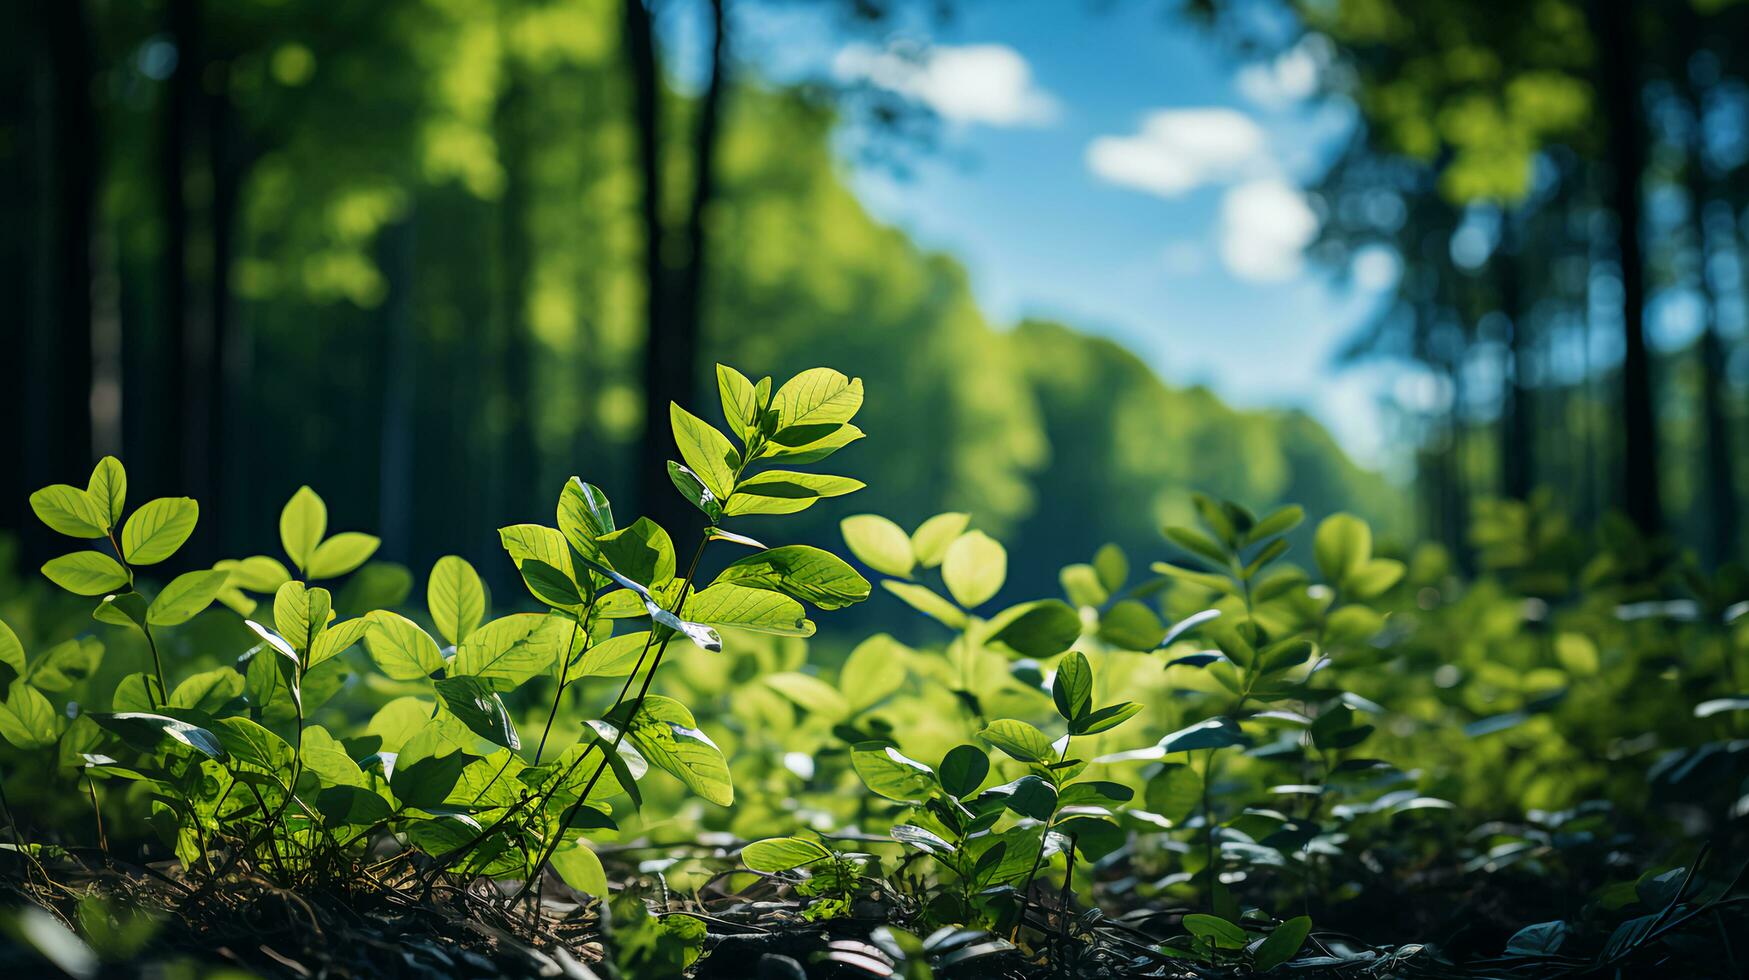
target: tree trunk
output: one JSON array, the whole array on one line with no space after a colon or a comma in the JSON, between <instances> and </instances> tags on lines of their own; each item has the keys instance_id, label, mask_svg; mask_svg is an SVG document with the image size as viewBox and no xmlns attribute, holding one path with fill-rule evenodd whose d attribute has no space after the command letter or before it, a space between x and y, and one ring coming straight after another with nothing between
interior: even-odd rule
<instances>
[{"instance_id":1,"label":"tree trunk","mask_svg":"<svg viewBox=\"0 0 1749 980\"><path fill-rule=\"evenodd\" d=\"M666 525L658 516L672 495L664 489L666 460L665 441L657 437L667 423L667 393L671 390L667 374L673 355L668 335L666 266L663 260L664 235L660 148L660 85L651 13L643 0L624 0L625 47L632 86L632 116L637 138L637 164L641 190L640 215L643 226L643 263L646 288L646 343L644 367L644 431L634 460L639 509Z\"/></svg>"},{"instance_id":2,"label":"tree trunk","mask_svg":"<svg viewBox=\"0 0 1749 980\"><path fill-rule=\"evenodd\" d=\"M1652 381L1652 366L1643 327L1645 293L1640 186L1645 163L1637 54L1634 35L1637 5L1630 0L1599 0L1594 9L1598 23L1600 87L1606 112L1606 155L1611 174L1606 200L1618 221L1618 249L1622 290L1621 326L1623 333L1622 394L1623 455L1621 459L1622 501L1628 516L1645 534L1658 533L1662 528L1662 508L1660 499L1658 437Z\"/></svg>"},{"instance_id":3,"label":"tree trunk","mask_svg":"<svg viewBox=\"0 0 1749 980\"><path fill-rule=\"evenodd\" d=\"M496 319L500 329L497 358L506 409L505 434L498 448L501 464L495 468L500 492L495 494L494 522L507 523L523 520L551 498L557 488L539 486L540 460L535 442L530 404L534 400L532 343L530 338L528 297L533 261L529 240L531 162L530 95L526 74L514 65L509 68L509 80L497 110L496 128L506 179L497 222L498 287L500 295Z\"/></svg>"},{"instance_id":4,"label":"tree trunk","mask_svg":"<svg viewBox=\"0 0 1749 980\"><path fill-rule=\"evenodd\" d=\"M698 104L698 119L692 142L692 187L680 243L679 267L672 270L666 264L660 195L651 193L661 173L657 138L659 83L648 9L641 0L627 0L628 49L631 53L645 188L646 265L651 291L649 330L645 361L645 428L636 463L641 507L678 538L702 527L703 517L672 491L666 469L670 456L669 403L690 404L697 392L707 257L707 222L716 194L716 165L727 71L727 26L724 0L710 0L712 36L707 84Z\"/></svg>"},{"instance_id":5,"label":"tree trunk","mask_svg":"<svg viewBox=\"0 0 1749 980\"><path fill-rule=\"evenodd\" d=\"M1506 321L1508 361L1502 400L1500 477L1502 494L1511 499L1527 500L1534 484L1534 410L1528 385L1530 352L1530 342L1522 283L1521 252L1523 215L1510 211L1503 219L1502 240L1493 258L1500 311Z\"/></svg>"},{"instance_id":6,"label":"tree trunk","mask_svg":"<svg viewBox=\"0 0 1749 980\"><path fill-rule=\"evenodd\" d=\"M26 341L23 385L29 394L25 412L39 422L24 427L29 490L54 481L82 485L93 462L90 406L92 371L91 249L95 215L96 135L91 93L93 70L83 2L69 1L47 5L48 67L42 126L47 129L46 156L39 158L40 179L48 204L40 230L45 267L41 268L45 287ZM27 545L42 543L40 536L27 533Z\"/></svg>"},{"instance_id":7,"label":"tree trunk","mask_svg":"<svg viewBox=\"0 0 1749 980\"><path fill-rule=\"evenodd\" d=\"M191 345L188 246L191 225L186 190L189 154L193 141L193 123L199 97L199 0L169 0L166 25L177 57L167 87L159 173L165 224L163 248L163 316L164 388L157 404L170 406L157 412L152 429L160 442L151 459L140 461L146 485L159 487L158 492L198 495L186 481L191 450L188 393L194 381L189 367Z\"/></svg>"},{"instance_id":8,"label":"tree trunk","mask_svg":"<svg viewBox=\"0 0 1749 980\"><path fill-rule=\"evenodd\" d=\"M383 358L381 430L380 435L378 520L384 553L402 561L412 561L412 509L414 497L414 461L416 390L420 358L414 326L412 287L415 274L415 219L411 213L383 229L377 243L379 261L388 283L388 294L380 309Z\"/></svg>"},{"instance_id":9,"label":"tree trunk","mask_svg":"<svg viewBox=\"0 0 1749 980\"><path fill-rule=\"evenodd\" d=\"M1680 47L1672 60L1691 113L1685 179L1696 251L1696 282L1703 306L1703 327L1698 354L1701 377L1701 416L1703 447L1703 478L1706 525L1698 530L1701 559L1709 568L1738 554L1738 502L1732 432L1726 409L1727 383L1725 376L1728 345L1721 332L1717 293L1711 271L1717 255L1706 218L1711 204L1721 198L1717 178L1706 156L1705 121L1705 93L1691 71L1689 61L1701 50L1701 26L1694 8L1684 5L1677 34Z\"/></svg>"}]
</instances>

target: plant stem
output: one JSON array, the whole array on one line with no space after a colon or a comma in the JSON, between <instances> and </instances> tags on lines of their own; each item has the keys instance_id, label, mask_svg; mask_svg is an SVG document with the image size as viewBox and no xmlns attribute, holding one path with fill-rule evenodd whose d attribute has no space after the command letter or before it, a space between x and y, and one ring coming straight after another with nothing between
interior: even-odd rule
<instances>
[{"instance_id":1,"label":"plant stem","mask_svg":"<svg viewBox=\"0 0 1749 980\"><path fill-rule=\"evenodd\" d=\"M635 719L647 696L664 654L674 634L670 633L661 641L630 711L627 724L618 726L613 742L603 753L603 758L577 798L566 811L552 840L544 848L529 877L512 898L512 902L519 900L540 877L556 850L572 820L610 764L610 759L618 750L630 728L630 719ZM679 615L692 586L701 557L710 540L707 532L696 549L671 613ZM608 712L610 716L616 712L636 675L635 667L620 695ZM553 785L553 792L588 754L584 752ZM656 632L653 627L651 634L653 640Z\"/></svg>"},{"instance_id":2,"label":"plant stem","mask_svg":"<svg viewBox=\"0 0 1749 980\"><path fill-rule=\"evenodd\" d=\"M1217 880L1215 858L1214 828L1210 796L1210 786L1215 755L1218 750L1211 748L1205 753L1205 764L1201 792L1201 807L1204 826L1205 850L1205 869L1210 907L1212 912L1215 904L1215 888Z\"/></svg>"},{"instance_id":3,"label":"plant stem","mask_svg":"<svg viewBox=\"0 0 1749 980\"><path fill-rule=\"evenodd\" d=\"M99 845L106 859L110 857L108 844L94 780L87 774L85 778L94 814Z\"/></svg>"},{"instance_id":4,"label":"plant stem","mask_svg":"<svg viewBox=\"0 0 1749 980\"><path fill-rule=\"evenodd\" d=\"M539 765L566 685L571 656L571 650L575 642L582 620L574 619L573 629L569 640L561 657L561 669L558 684L543 732L537 747L534 764ZM595 604L593 596L583 615L586 619Z\"/></svg>"},{"instance_id":5,"label":"plant stem","mask_svg":"<svg viewBox=\"0 0 1749 980\"><path fill-rule=\"evenodd\" d=\"M138 624L146 639L152 656L159 692L153 692L149 683L147 685L149 701L154 709L162 708L163 704L158 694L168 697L168 690L161 658L149 625L143 622ZM135 585L135 571L127 561L114 535L114 530L110 529L107 533L107 538L127 576L130 589Z\"/></svg>"}]
</instances>

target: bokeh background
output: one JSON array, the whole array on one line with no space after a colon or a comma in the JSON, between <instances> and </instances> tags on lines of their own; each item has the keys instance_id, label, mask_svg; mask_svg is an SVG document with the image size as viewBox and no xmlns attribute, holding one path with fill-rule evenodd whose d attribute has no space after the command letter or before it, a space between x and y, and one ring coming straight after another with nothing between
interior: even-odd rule
<instances>
[{"instance_id":1,"label":"bokeh background","mask_svg":"<svg viewBox=\"0 0 1749 980\"><path fill-rule=\"evenodd\" d=\"M277 510L302 482L324 494L336 528L380 532L384 557L423 569L456 551L504 583L495 527L549 519L561 480L575 473L608 489L621 511L689 521L658 466L671 452L664 405L678 399L714 417L713 361L759 376L826 364L866 380L865 440L831 462L872 487L855 506L821 505L782 534L830 543L843 513L874 508L908 525L945 508L966 510L1009 543L1014 593L1054 592L1055 569L1112 540L1149 555L1162 522L1187 517L1187 491L1364 514L1388 539L1441 541L1465 564L1467 517L1478 500L1543 492L1588 527L1615 510L1716 562L1743 545L1749 170L1749 8L1726 0L915 0L55 0L14 0L0 22L0 293L5 296L0 529L14 531L24 568L53 553L25 502L38 485L82 481L97 455L120 454L140 499L186 493L202 503L192 560L273 551Z\"/></svg>"}]
</instances>

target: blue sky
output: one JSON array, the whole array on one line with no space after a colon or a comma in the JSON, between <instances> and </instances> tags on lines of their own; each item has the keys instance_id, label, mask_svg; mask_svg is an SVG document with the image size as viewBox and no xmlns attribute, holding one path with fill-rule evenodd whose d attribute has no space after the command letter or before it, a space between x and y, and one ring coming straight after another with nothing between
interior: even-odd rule
<instances>
[{"instance_id":1,"label":"blue sky","mask_svg":"<svg viewBox=\"0 0 1749 980\"><path fill-rule=\"evenodd\" d=\"M1385 368L1337 371L1332 354L1370 314L1395 275L1389 256L1370 256L1353 284L1297 257L1318 219L1298 188L1308 185L1354 123L1347 107L1304 102L1319 65L1316 49L1299 49L1275 62L1246 66L1201 30L1146 3L1100 5L1044 0L966 2L952 23L920 22L890 37L850 36L816 5L764 0L739 14L743 56L774 79L827 75L882 87L934 109L942 119L940 146L912 157L904 180L886 169L849 167L854 186L872 212L964 262L984 310L1000 325L1031 315L1054 317L1125 343L1173 383L1205 383L1237 406L1301 406L1322 420L1364 463L1390 463L1377 402L1393 378Z\"/></svg>"}]
</instances>

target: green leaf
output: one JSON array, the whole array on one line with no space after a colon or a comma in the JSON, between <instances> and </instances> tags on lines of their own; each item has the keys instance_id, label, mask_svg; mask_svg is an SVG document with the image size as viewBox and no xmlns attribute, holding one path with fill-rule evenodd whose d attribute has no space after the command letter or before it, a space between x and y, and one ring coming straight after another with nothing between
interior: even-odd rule
<instances>
[{"instance_id":1,"label":"green leaf","mask_svg":"<svg viewBox=\"0 0 1749 980\"><path fill-rule=\"evenodd\" d=\"M290 772L294 759L292 746L277 734L246 717L234 716L215 720L212 731L234 763L246 763L270 773Z\"/></svg>"},{"instance_id":2,"label":"green leaf","mask_svg":"<svg viewBox=\"0 0 1749 980\"><path fill-rule=\"evenodd\" d=\"M309 559L308 576L312 579L327 579L347 574L364 564L376 551L380 544L380 538L359 532L342 532L324 540L315 548Z\"/></svg>"},{"instance_id":3,"label":"green leaf","mask_svg":"<svg viewBox=\"0 0 1749 980\"><path fill-rule=\"evenodd\" d=\"M113 524L108 517L105 506L85 490L64 484L56 484L41 489L31 494L29 499L32 509L42 522L56 532L67 536L87 539L103 537Z\"/></svg>"},{"instance_id":4,"label":"green leaf","mask_svg":"<svg viewBox=\"0 0 1749 980\"><path fill-rule=\"evenodd\" d=\"M375 626L368 618L360 617L330 624L321 634L309 650L308 665L311 669L336 656L363 640Z\"/></svg>"},{"instance_id":5,"label":"green leaf","mask_svg":"<svg viewBox=\"0 0 1749 980\"><path fill-rule=\"evenodd\" d=\"M1157 744L1166 754L1250 744L1250 740L1230 717L1218 716L1190 725L1164 737Z\"/></svg>"},{"instance_id":6,"label":"green leaf","mask_svg":"<svg viewBox=\"0 0 1749 980\"><path fill-rule=\"evenodd\" d=\"M519 563L519 572L531 594L543 603L551 607L575 611L584 604L584 599L576 583L560 569L538 559L530 558Z\"/></svg>"},{"instance_id":7,"label":"green leaf","mask_svg":"<svg viewBox=\"0 0 1749 980\"><path fill-rule=\"evenodd\" d=\"M769 458L796 465L816 462L829 456L845 446L864 437L864 433L855 425L845 424L832 429L818 439L808 443L791 447L768 441L760 454L761 458Z\"/></svg>"},{"instance_id":8,"label":"green leaf","mask_svg":"<svg viewBox=\"0 0 1749 980\"><path fill-rule=\"evenodd\" d=\"M991 621L997 627L989 640L1003 644L1022 656L1036 658L1055 656L1070 648L1080 636L1082 624L1079 612L1059 600L1049 599L1025 604L1006 610Z\"/></svg>"},{"instance_id":9,"label":"green leaf","mask_svg":"<svg viewBox=\"0 0 1749 980\"><path fill-rule=\"evenodd\" d=\"M129 576L121 566L107 555L93 550L84 550L52 559L42 566L41 572L54 583L69 592L84 596L94 596L120 589L129 584Z\"/></svg>"},{"instance_id":10,"label":"green leaf","mask_svg":"<svg viewBox=\"0 0 1749 980\"><path fill-rule=\"evenodd\" d=\"M437 679L433 685L445 706L472 731L493 742L515 751L520 749L521 742L502 699L484 680L476 677L457 676Z\"/></svg>"},{"instance_id":11,"label":"green leaf","mask_svg":"<svg viewBox=\"0 0 1749 980\"><path fill-rule=\"evenodd\" d=\"M961 744L948 752L939 766L939 780L942 788L951 796L962 799L975 793L989 773L990 765L988 757L983 750L973 745Z\"/></svg>"},{"instance_id":12,"label":"green leaf","mask_svg":"<svg viewBox=\"0 0 1749 980\"><path fill-rule=\"evenodd\" d=\"M206 570L185 573L172 580L152 602L147 612L147 620L151 625L172 626L185 622L209 606L229 579L229 573L222 570Z\"/></svg>"},{"instance_id":13,"label":"green leaf","mask_svg":"<svg viewBox=\"0 0 1749 980\"><path fill-rule=\"evenodd\" d=\"M224 667L198 673L183 680L169 696L168 704L171 708L199 710L207 714L215 714L228 703L243 694L245 687L244 676L232 667Z\"/></svg>"},{"instance_id":14,"label":"green leaf","mask_svg":"<svg viewBox=\"0 0 1749 980\"><path fill-rule=\"evenodd\" d=\"M563 539L585 557L594 557L598 552L595 539L616 530L610 503L605 492L573 475L564 485L557 508L558 527ZM557 564L547 557L549 564Z\"/></svg>"},{"instance_id":15,"label":"green leaf","mask_svg":"<svg viewBox=\"0 0 1749 980\"><path fill-rule=\"evenodd\" d=\"M326 628L332 609L331 595L326 589L305 587L300 581L290 581L281 586L275 595L273 610L277 632L298 652L308 652Z\"/></svg>"},{"instance_id":16,"label":"green leaf","mask_svg":"<svg viewBox=\"0 0 1749 980\"><path fill-rule=\"evenodd\" d=\"M1059 573L1059 581L1069 601L1076 606L1097 608L1107 602L1111 596L1100 583L1096 569L1090 564L1080 563L1064 566Z\"/></svg>"},{"instance_id":17,"label":"green leaf","mask_svg":"<svg viewBox=\"0 0 1749 980\"><path fill-rule=\"evenodd\" d=\"M814 368L798 374L783 385L772 398L772 407L777 417L776 431L772 437L773 441L784 446L797 447L816 441L836 427L850 421L861 406L863 399L863 386L860 379L849 379L839 372L828 368Z\"/></svg>"},{"instance_id":18,"label":"green leaf","mask_svg":"<svg viewBox=\"0 0 1749 980\"><path fill-rule=\"evenodd\" d=\"M739 560L731 564L717 577L716 582L776 591L827 610L838 609L866 599L871 591L869 583L847 563L830 552L804 545L789 545L765 551Z\"/></svg>"},{"instance_id":19,"label":"green leaf","mask_svg":"<svg viewBox=\"0 0 1749 980\"><path fill-rule=\"evenodd\" d=\"M1116 593L1123 585L1127 579L1129 566L1126 556L1120 547L1112 543L1107 543L1096 552L1092 564L1103 588L1109 593Z\"/></svg>"},{"instance_id":20,"label":"green leaf","mask_svg":"<svg viewBox=\"0 0 1749 980\"><path fill-rule=\"evenodd\" d=\"M671 482L679 493L703 513L711 524L719 523L724 516L724 509L718 498L705 484L694 471L670 459L666 465Z\"/></svg>"},{"instance_id":21,"label":"green leaf","mask_svg":"<svg viewBox=\"0 0 1749 980\"><path fill-rule=\"evenodd\" d=\"M740 455L728 438L708 423L676 404L670 403L670 416L675 442L686 464L703 482L717 500L727 500L734 488L736 472L741 464Z\"/></svg>"},{"instance_id":22,"label":"green leaf","mask_svg":"<svg viewBox=\"0 0 1749 980\"><path fill-rule=\"evenodd\" d=\"M1000 797L1006 797L1005 806L1014 813L1041 821L1049 821L1057 806L1058 800L1056 788L1039 775L1027 775L1002 786L992 788L988 794Z\"/></svg>"},{"instance_id":23,"label":"green leaf","mask_svg":"<svg viewBox=\"0 0 1749 980\"><path fill-rule=\"evenodd\" d=\"M0 619L0 662L11 667L18 676L23 676L26 670L26 656L22 645L15 633L4 621Z\"/></svg>"},{"instance_id":24,"label":"green leaf","mask_svg":"<svg viewBox=\"0 0 1749 980\"><path fill-rule=\"evenodd\" d=\"M718 583L688 596L683 606L681 617L692 622L786 636L811 636L814 632L814 624L806 618L804 610L798 602L780 593L728 583Z\"/></svg>"},{"instance_id":25,"label":"green leaf","mask_svg":"<svg viewBox=\"0 0 1749 980\"><path fill-rule=\"evenodd\" d=\"M154 677L144 673L134 673L123 677L117 684L111 696L111 710L115 712L142 711L156 711L168 702L168 696Z\"/></svg>"},{"instance_id":26,"label":"green leaf","mask_svg":"<svg viewBox=\"0 0 1749 980\"><path fill-rule=\"evenodd\" d=\"M1171 543L1209 563L1210 567L1223 570L1230 566L1229 558L1225 550L1213 540L1200 532L1190 528L1180 527L1167 527L1164 534Z\"/></svg>"},{"instance_id":27,"label":"green leaf","mask_svg":"<svg viewBox=\"0 0 1749 980\"><path fill-rule=\"evenodd\" d=\"M729 516L790 514L807 509L820 499L841 496L863 488L866 484L848 477L784 470L767 470L744 479L724 505L724 513Z\"/></svg>"},{"instance_id":28,"label":"green leaf","mask_svg":"<svg viewBox=\"0 0 1749 980\"><path fill-rule=\"evenodd\" d=\"M1246 945L1247 939L1245 932L1241 927L1216 916L1203 913L1191 913L1184 916L1182 921L1186 929L1194 935L1211 940L1221 948L1240 949Z\"/></svg>"},{"instance_id":29,"label":"green leaf","mask_svg":"<svg viewBox=\"0 0 1749 980\"><path fill-rule=\"evenodd\" d=\"M1314 537L1314 558L1327 582L1335 586L1342 586L1349 575L1371 559L1372 541L1370 528L1359 518L1347 513L1339 513L1330 516L1319 524Z\"/></svg>"},{"instance_id":30,"label":"green leaf","mask_svg":"<svg viewBox=\"0 0 1749 980\"><path fill-rule=\"evenodd\" d=\"M1093 675L1092 669L1086 657L1078 651L1072 651L1063 657L1058 665L1052 686L1053 699L1059 713L1066 721L1075 722L1088 714L1092 709Z\"/></svg>"},{"instance_id":31,"label":"green leaf","mask_svg":"<svg viewBox=\"0 0 1749 980\"><path fill-rule=\"evenodd\" d=\"M708 801L721 806L733 804L734 794L728 766L720 750L710 738L697 728L692 714L678 701L657 695L646 697L627 730L627 736L649 762L672 774L692 791Z\"/></svg>"},{"instance_id":32,"label":"green leaf","mask_svg":"<svg viewBox=\"0 0 1749 980\"><path fill-rule=\"evenodd\" d=\"M915 563L910 538L898 525L883 517L872 514L860 514L842 519L840 526L846 544L857 558L870 568L887 575L903 578L909 577Z\"/></svg>"},{"instance_id":33,"label":"green leaf","mask_svg":"<svg viewBox=\"0 0 1749 980\"><path fill-rule=\"evenodd\" d=\"M1347 595L1358 600L1372 599L1386 592L1401 580L1407 570L1402 562L1391 559L1373 558L1353 568L1342 586Z\"/></svg>"},{"instance_id":34,"label":"green leaf","mask_svg":"<svg viewBox=\"0 0 1749 980\"><path fill-rule=\"evenodd\" d=\"M720 399L725 420L731 432L745 445L757 427L758 419L763 407L754 384L736 369L719 363L715 366Z\"/></svg>"},{"instance_id":35,"label":"green leaf","mask_svg":"<svg viewBox=\"0 0 1749 980\"><path fill-rule=\"evenodd\" d=\"M91 473L86 491L106 519L105 528L112 528L121 522L124 511L127 487L125 468L115 456L104 456L96 465Z\"/></svg>"},{"instance_id":36,"label":"green leaf","mask_svg":"<svg viewBox=\"0 0 1749 980\"><path fill-rule=\"evenodd\" d=\"M366 618L376 626L366 634L364 642L372 658L388 677L397 680L415 680L427 677L444 666L444 660L434 640L413 622L398 614L384 610L370 612Z\"/></svg>"},{"instance_id":37,"label":"green leaf","mask_svg":"<svg viewBox=\"0 0 1749 980\"><path fill-rule=\"evenodd\" d=\"M570 675L575 678L596 676L613 677L626 676L634 670L650 638L648 630L625 634L592 644L570 670Z\"/></svg>"},{"instance_id":38,"label":"green leaf","mask_svg":"<svg viewBox=\"0 0 1749 980\"><path fill-rule=\"evenodd\" d=\"M91 611L91 617L99 623L107 623L113 627L132 627L145 633L145 597L136 591L120 591L114 595L106 595L96 608Z\"/></svg>"},{"instance_id":39,"label":"green leaf","mask_svg":"<svg viewBox=\"0 0 1749 980\"><path fill-rule=\"evenodd\" d=\"M599 858L580 838L563 841L553 852L550 863L554 870L568 886L581 893L605 900L609 894L605 871Z\"/></svg>"},{"instance_id":40,"label":"green leaf","mask_svg":"<svg viewBox=\"0 0 1749 980\"><path fill-rule=\"evenodd\" d=\"M1166 818L1175 824L1183 824L1200 805L1203 791L1203 778L1192 766L1183 764L1168 764L1148 780L1145 788L1144 802L1147 809Z\"/></svg>"},{"instance_id":41,"label":"green leaf","mask_svg":"<svg viewBox=\"0 0 1749 980\"><path fill-rule=\"evenodd\" d=\"M197 524L199 509L197 502L190 497L153 499L131 514L124 526L121 538L121 551L128 562L135 566L155 564L170 557L185 543Z\"/></svg>"},{"instance_id":42,"label":"green leaf","mask_svg":"<svg viewBox=\"0 0 1749 980\"><path fill-rule=\"evenodd\" d=\"M1143 706L1134 702L1123 702L1098 709L1071 723L1069 729L1072 735L1091 735L1100 733L1111 729L1139 713Z\"/></svg>"},{"instance_id":43,"label":"green leaf","mask_svg":"<svg viewBox=\"0 0 1749 980\"><path fill-rule=\"evenodd\" d=\"M626 528L601 536L596 543L609 568L646 587L650 587L674 577L676 569L676 558L671 538L666 531L647 518L641 518Z\"/></svg>"},{"instance_id":44,"label":"green leaf","mask_svg":"<svg viewBox=\"0 0 1749 980\"><path fill-rule=\"evenodd\" d=\"M868 789L881 796L899 802L920 803L932 796L939 786L935 774L927 765L902 755L896 748L881 742L863 742L854 746L851 753L853 767Z\"/></svg>"},{"instance_id":45,"label":"green leaf","mask_svg":"<svg viewBox=\"0 0 1749 980\"><path fill-rule=\"evenodd\" d=\"M92 637L66 640L32 658L26 677L34 686L43 691L59 692L68 690L75 684L89 677L96 671L104 650L104 645Z\"/></svg>"},{"instance_id":46,"label":"green leaf","mask_svg":"<svg viewBox=\"0 0 1749 980\"><path fill-rule=\"evenodd\" d=\"M327 514L324 502L307 484L297 490L282 510L279 525L282 547L295 566L307 571L314 553L326 534Z\"/></svg>"},{"instance_id":47,"label":"green leaf","mask_svg":"<svg viewBox=\"0 0 1749 980\"><path fill-rule=\"evenodd\" d=\"M1308 916L1298 916L1279 924L1261 943L1254 954L1254 962L1257 972L1268 972L1288 962L1297 954L1311 930L1312 922Z\"/></svg>"},{"instance_id":48,"label":"green leaf","mask_svg":"<svg viewBox=\"0 0 1749 980\"><path fill-rule=\"evenodd\" d=\"M776 873L804 866L832 856L829 850L815 841L797 837L781 837L760 840L749 843L741 851L741 861L751 870L764 873Z\"/></svg>"},{"instance_id":49,"label":"green leaf","mask_svg":"<svg viewBox=\"0 0 1749 980\"><path fill-rule=\"evenodd\" d=\"M249 653L245 669L245 685L247 694L251 702L265 711L277 708L286 701L294 703L301 702L302 694L299 682L300 664L296 653L283 637L252 620L246 620L245 625L258 635L263 642ZM292 713L290 709L282 709L281 714L288 716Z\"/></svg>"},{"instance_id":50,"label":"green leaf","mask_svg":"<svg viewBox=\"0 0 1749 980\"><path fill-rule=\"evenodd\" d=\"M116 713L93 713L89 716L98 724L116 734L131 746L144 751L156 751L166 739L185 745L210 758L221 761L227 757L227 753L212 731L164 715L148 712L120 712Z\"/></svg>"},{"instance_id":51,"label":"green leaf","mask_svg":"<svg viewBox=\"0 0 1749 980\"><path fill-rule=\"evenodd\" d=\"M229 585L260 594L271 594L292 577L284 565L272 557L258 555L239 560L223 560L215 563L214 568L228 571L231 576Z\"/></svg>"},{"instance_id":52,"label":"green leaf","mask_svg":"<svg viewBox=\"0 0 1749 980\"><path fill-rule=\"evenodd\" d=\"M1144 603L1133 599L1125 599L1114 604L1100 615L1098 635L1103 642L1120 649L1146 652L1155 649L1165 632L1165 627L1153 610Z\"/></svg>"},{"instance_id":53,"label":"green leaf","mask_svg":"<svg viewBox=\"0 0 1749 980\"><path fill-rule=\"evenodd\" d=\"M997 719L984 728L979 735L1018 761L1032 763L1047 763L1055 761L1055 755L1051 740L1042 731L1023 721L1012 719Z\"/></svg>"},{"instance_id":54,"label":"green leaf","mask_svg":"<svg viewBox=\"0 0 1749 980\"><path fill-rule=\"evenodd\" d=\"M576 623L562 616L530 613L522 613L498 618L482 626L458 647L450 669L453 674L480 677L496 690L507 691L538 675L553 672L563 655Z\"/></svg>"},{"instance_id":55,"label":"green leaf","mask_svg":"<svg viewBox=\"0 0 1749 980\"><path fill-rule=\"evenodd\" d=\"M838 685L853 712L860 712L878 703L898 690L903 684L907 675L907 658L910 652L884 632L865 639L850 653L839 674Z\"/></svg>"},{"instance_id":56,"label":"green leaf","mask_svg":"<svg viewBox=\"0 0 1749 980\"><path fill-rule=\"evenodd\" d=\"M849 705L845 697L835 688L815 676L795 671L785 671L767 675L762 679L765 684L806 711L833 719L841 718L849 713Z\"/></svg>"},{"instance_id":57,"label":"green leaf","mask_svg":"<svg viewBox=\"0 0 1749 980\"><path fill-rule=\"evenodd\" d=\"M41 749L53 745L59 736L59 719L51 703L35 688L21 680L14 680L9 687L7 699L0 707L0 735L17 748L25 750Z\"/></svg>"},{"instance_id":58,"label":"green leaf","mask_svg":"<svg viewBox=\"0 0 1749 980\"><path fill-rule=\"evenodd\" d=\"M1246 537L1246 544L1254 544L1276 535L1284 534L1298 526L1304 519L1304 509L1297 505L1288 505L1273 512L1261 519L1251 528Z\"/></svg>"},{"instance_id":59,"label":"green leaf","mask_svg":"<svg viewBox=\"0 0 1749 980\"><path fill-rule=\"evenodd\" d=\"M427 598L428 608L438 632L452 645L460 644L478 627L485 615L486 598L483 583L472 565L458 556L450 555L439 559L434 566L428 580Z\"/></svg>"},{"instance_id":60,"label":"green leaf","mask_svg":"<svg viewBox=\"0 0 1749 980\"><path fill-rule=\"evenodd\" d=\"M972 531L962 535L947 548L942 565L942 577L949 591L961 606L968 609L977 607L995 596L1005 582L1007 555L1002 545L980 531Z\"/></svg>"},{"instance_id":61,"label":"green leaf","mask_svg":"<svg viewBox=\"0 0 1749 980\"><path fill-rule=\"evenodd\" d=\"M969 622L964 612L926 586L888 579L881 582L883 587L915 609L954 629L963 629Z\"/></svg>"},{"instance_id":62,"label":"green leaf","mask_svg":"<svg viewBox=\"0 0 1749 980\"><path fill-rule=\"evenodd\" d=\"M912 549L917 562L922 568L932 568L942 564L947 548L965 531L970 519L970 514L956 512L946 512L927 519L911 534Z\"/></svg>"}]
</instances>

